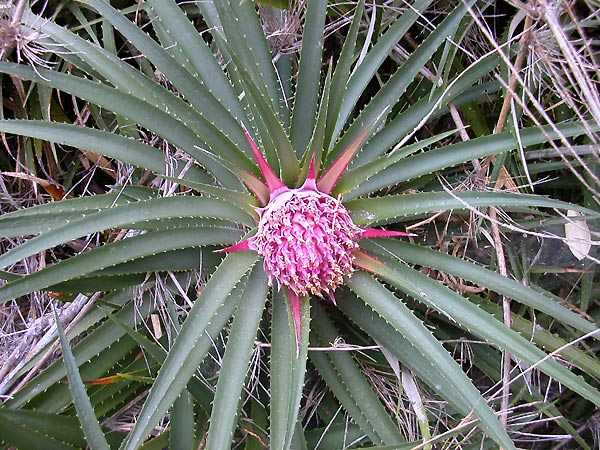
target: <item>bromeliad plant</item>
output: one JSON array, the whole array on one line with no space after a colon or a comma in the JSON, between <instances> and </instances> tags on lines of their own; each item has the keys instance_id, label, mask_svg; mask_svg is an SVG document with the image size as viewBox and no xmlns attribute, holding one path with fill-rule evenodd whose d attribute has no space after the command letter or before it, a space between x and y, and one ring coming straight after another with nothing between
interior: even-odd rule
<instances>
[{"instance_id":1,"label":"bromeliad plant","mask_svg":"<svg viewBox=\"0 0 600 450\"><path fill-rule=\"evenodd\" d=\"M561 411L558 391L545 399L541 386L528 382L527 372L538 371L568 389L569 400L600 406L600 394L594 384L600 375L600 363L568 340L599 336L595 325L542 289L534 289L467 260L403 240L405 223L441 211L498 208L541 219L548 208L577 211L591 220L597 212L547 197L494 191L449 190L429 175L478 159L582 136L590 127L577 122L518 129L451 144L452 130L424 138L418 130L444 122L451 108L478 108L482 95L502 92L502 82L479 82L502 68L503 61L495 52L468 64L454 46L472 25L477 1L460 2L427 36L423 42L390 76L382 66L431 1L417 0L405 10L381 16L357 2L335 65L322 74L328 1L307 2L300 60L270 47L256 6L248 1L201 2L180 6L173 0L147 0L118 11L105 0L87 0L69 7L81 24L70 31L27 10L21 25L40 34L36 44L55 54L53 70L6 62L0 63L0 72L28 83L32 101L39 100L47 112L60 107L52 92L69 93L90 111L87 126L49 120L3 119L0 128L13 146L21 135L118 160L115 186L107 193L62 200L5 214L0 220L3 237L34 236L0 256L6 284L0 288L0 300L5 303L41 290L85 304L91 291L96 302L67 334L58 326L63 357L38 373L35 366L53 346L41 345L27 360L6 369L0 393L9 397L0 410L0 439L22 448L141 448L231 448L232 441L249 449L337 449L363 445L409 448L424 441L486 446L489 439L510 450L523 423L497 419L497 393L483 394L442 343L476 339L490 345L475 349L474 374L488 385L501 381L501 351L528 369L503 380L513 393L512 408L526 407L551 417L584 448L589 446ZM18 262L90 235L102 244L63 258L32 274L20 275ZM448 274L484 287L482 295L462 295L424 274L420 267ZM517 315L508 327L492 292L510 298L537 313L536 323ZM398 410L415 411L422 440L411 432ZM429 85L422 78L433 60L440 72ZM150 320L168 335L161 339L144 327ZM348 349L374 345L368 359ZM371 17L380 25L363 33L363 17ZM404 409L399 384L409 397ZM67 338L82 337L71 350ZM134 418L129 407L143 401ZM199 30L208 27L211 45ZM397 386L388 396L380 386ZM262 15L281 20L283 12ZM332 345L343 335L347 345ZM146 27L131 21L142 16ZM198 274L197 285L187 275ZM334 412L344 409L347 420Z\"/></svg>"}]
</instances>

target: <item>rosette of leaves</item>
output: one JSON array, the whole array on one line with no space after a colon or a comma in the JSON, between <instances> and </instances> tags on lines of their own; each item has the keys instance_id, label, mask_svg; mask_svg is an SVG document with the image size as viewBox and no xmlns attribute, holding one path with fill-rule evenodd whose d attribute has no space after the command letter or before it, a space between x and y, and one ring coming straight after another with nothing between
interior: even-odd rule
<instances>
[{"instance_id":1,"label":"rosette of leaves","mask_svg":"<svg viewBox=\"0 0 600 450\"><path fill-rule=\"evenodd\" d=\"M501 352L508 352L519 364L561 383L573 401L600 406L598 361L568 341L596 333L597 326L541 289L535 289L462 258L396 238L408 224L437 212L497 208L532 221L544 219L552 209L578 211L590 220L598 215L592 210L543 196L492 191L450 190L431 174L459 177L450 169L489 156L508 158L515 149L542 148L549 139L577 138L587 131L581 123L567 122L546 128L526 128L455 142L445 125L450 107L479 105L487 95L502 94L502 82L482 82L502 69L502 59L493 53L469 63L455 47L472 24L473 0L458 5L430 31L418 21L431 2L421 0L385 19L358 1L343 31L344 39L331 62L324 48L328 1L314 0L305 7L300 57L271 50L255 5L248 1L201 2L179 6L175 1L150 0L119 10L104 0L88 0L72 8L81 25L70 30L26 11L22 26L39 32L38 44L55 53L53 70L1 61L0 72L21 79L35 94L32 99L49 99L53 90L72 95L88 107L92 118L83 126L65 121L2 119L0 129L12 141L19 135L96 153L130 168L130 183L97 195L62 200L5 214L0 220L3 237L31 236L0 257L4 270L31 256L100 232L101 245L69 256L30 275L2 272L7 282L0 290L0 301L7 302L43 290L65 297L99 291L95 307L67 334L58 326L63 356L24 384L0 408L0 437L8 444L24 448L154 448L275 448L410 448L428 439L432 442L460 439L478 446L494 441L506 449L516 448L512 437L524 424L503 424L497 419L498 395L484 395L481 387L499 382ZM253 247L238 242L254 242L260 212L278 187L300 192L309 182L343 207L353 231L344 238L362 246L349 256L356 270L343 270L329 292L317 282L290 296L294 270L283 283ZM380 388L368 371L377 369L383 381L403 388L418 419L422 439L412 443L396 407L383 402ZM535 404L540 414L559 417L553 401L515 372L511 384L515 404ZM473 357L477 376L486 380L477 387L443 342L464 339L488 344ZM503 296L559 324L516 316L512 328L505 324L496 298ZM422 44L397 66L388 58L400 40L415 26L425 34ZM481 295L463 295L427 275L420 268L455 276L484 288ZM156 341L145 325L158 309L169 338ZM142 404L126 427L115 425L115 418L131 404ZM41 352L4 382L9 387L41 358ZM582 442L569 419L556 419L560 427ZM431 83L421 77L433 62L439 73ZM199 285L185 284L187 272L199 274ZM348 349L354 346L370 348L369 359ZM335 295L337 307L324 297L321 292ZM71 350L67 339L82 336ZM342 335L346 346L331 346ZM378 26L363 29L365 18ZM118 240L108 230L123 230ZM332 249L336 239L324 236Z\"/></svg>"}]
</instances>

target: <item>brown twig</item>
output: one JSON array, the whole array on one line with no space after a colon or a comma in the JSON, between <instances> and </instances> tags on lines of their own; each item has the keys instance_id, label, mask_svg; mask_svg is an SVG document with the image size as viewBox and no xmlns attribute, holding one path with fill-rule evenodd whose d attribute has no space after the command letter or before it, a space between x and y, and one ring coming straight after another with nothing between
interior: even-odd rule
<instances>
[{"instance_id":1,"label":"brown twig","mask_svg":"<svg viewBox=\"0 0 600 450\"><path fill-rule=\"evenodd\" d=\"M528 48L530 37L530 31L533 24L533 18L528 14L525 19L523 36L521 36L518 53L514 65L514 70L511 75L508 87L508 94L505 96L501 111L493 134L502 132L506 124L513 98L519 78L518 73L523 66L528 52ZM508 423L508 415L510 400L511 356L510 351L504 350L502 358L502 383L501 406L499 420L506 430ZM508 275L504 250L502 239L498 224L497 211L496 207L490 207L488 214L493 219L491 222L492 233L498 266L498 271L502 276L507 277ZM512 326L511 311L511 299L505 296L502 297L503 319L506 326L510 328ZM496 183L495 189L501 189L502 176Z\"/></svg>"},{"instance_id":2,"label":"brown twig","mask_svg":"<svg viewBox=\"0 0 600 450\"><path fill-rule=\"evenodd\" d=\"M11 20L11 25L15 26L20 25L24 12L26 6L28 2L28 0L18 0L16 7Z\"/></svg>"}]
</instances>

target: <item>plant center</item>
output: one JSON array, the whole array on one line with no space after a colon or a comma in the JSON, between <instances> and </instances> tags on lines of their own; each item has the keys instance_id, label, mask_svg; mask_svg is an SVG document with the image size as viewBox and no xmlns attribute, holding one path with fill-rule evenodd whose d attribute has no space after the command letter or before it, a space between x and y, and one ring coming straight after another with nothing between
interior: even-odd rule
<instances>
[{"instance_id":1,"label":"plant center","mask_svg":"<svg viewBox=\"0 0 600 450\"><path fill-rule=\"evenodd\" d=\"M317 295L322 297L324 292L331 296L344 277L352 273L353 251L359 247L355 240L362 230L354 225L348 212L339 200L315 190L303 188L286 190L276 194L262 211L257 233L251 240L252 247L264 257L264 266L270 277L294 291L298 296Z\"/></svg>"}]
</instances>

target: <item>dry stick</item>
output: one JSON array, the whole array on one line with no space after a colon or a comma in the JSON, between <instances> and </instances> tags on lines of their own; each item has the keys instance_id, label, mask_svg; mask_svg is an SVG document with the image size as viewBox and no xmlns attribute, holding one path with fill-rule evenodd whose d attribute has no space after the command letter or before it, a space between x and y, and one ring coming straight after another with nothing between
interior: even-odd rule
<instances>
[{"instance_id":1,"label":"dry stick","mask_svg":"<svg viewBox=\"0 0 600 450\"><path fill-rule=\"evenodd\" d=\"M81 308L77 309L68 306L61 311L60 322L69 322L69 325L65 328L65 333L69 333L72 329L85 315L92 307L101 294L96 293L88 298L82 295L82 300L85 302ZM58 340L54 341L42 357L20 382L16 387L12 389L11 393L15 393L24 387L34 376L38 374L40 370L53 355L60 345ZM54 323L44 337L44 343L50 341L56 337L57 329ZM35 347L42 348L39 342ZM38 353L36 352L31 355L33 356Z\"/></svg>"},{"instance_id":2,"label":"dry stick","mask_svg":"<svg viewBox=\"0 0 600 450\"><path fill-rule=\"evenodd\" d=\"M511 75L507 91L498 120L497 124L494 130L494 134L502 132L507 121L510 109L517 84L518 78L517 74L523 65L527 52L530 35L530 30L533 24L533 20L530 15L526 15L524 27L524 32L520 40L519 48L514 66L514 71ZM508 350L503 350L502 365L502 389L500 415L499 418L502 425L506 429L508 425L508 415L510 400L511 354ZM505 255L501 235L498 224L497 211L496 207L490 207L488 211L489 215L493 220L491 221L492 235L494 241L499 273L504 277L508 277ZM503 319L506 326L510 328L512 326L511 313L511 299L502 295ZM497 180L495 188L501 188L500 184L501 180Z\"/></svg>"},{"instance_id":3,"label":"dry stick","mask_svg":"<svg viewBox=\"0 0 600 450\"><path fill-rule=\"evenodd\" d=\"M21 22L24 11L28 0L19 0L16 6L13 16L11 20L11 25L19 25Z\"/></svg>"}]
</instances>

